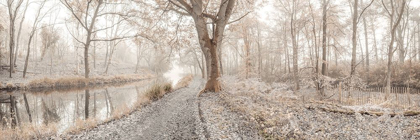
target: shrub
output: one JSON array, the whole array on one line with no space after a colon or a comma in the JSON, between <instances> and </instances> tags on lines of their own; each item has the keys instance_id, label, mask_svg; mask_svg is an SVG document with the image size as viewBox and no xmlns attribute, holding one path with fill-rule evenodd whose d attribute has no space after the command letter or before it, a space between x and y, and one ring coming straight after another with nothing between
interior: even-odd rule
<instances>
[{"instance_id":1,"label":"shrub","mask_svg":"<svg viewBox=\"0 0 420 140\"><path fill-rule=\"evenodd\" d=\"M147 90L146 91L145 96L146 94L146 97L150 100L155 101L162 97L164 93L164 91L161 85L157 84L154 85Z\"/></svg>"},{"instance_id":2,"label":"shrub","mask_svg":"<svg viewBox=\"0 0 420 140\"><path fill-rule=\"evenodd\" d=\"M402 64L394 64L392 68L391 75L392 75L391 80L392 87L393 86L406 86L410 83L410 87L419 88L420 86L420 64L416 63L412 63L411 68L409 63L406 63ZM367 73L363 70L362 69L359 73L362 77L369 78L368 83L372 86L385 86L386 84L386 77L387 69L386 64L377 64L379 65L374 65L370 67L370 71L371 72Z\"/></svg>"},{"instance_id":3,"label":"shrub","mask_svg":"<svg viewBox=\"0 0 420 140\"><path fill-rule=\"evenodd\" d=\"M165 83L163 86L164 91L167 93L167 92L171 92L172 90L172 84L170 83Z\"/></svg>"}]
</instances>

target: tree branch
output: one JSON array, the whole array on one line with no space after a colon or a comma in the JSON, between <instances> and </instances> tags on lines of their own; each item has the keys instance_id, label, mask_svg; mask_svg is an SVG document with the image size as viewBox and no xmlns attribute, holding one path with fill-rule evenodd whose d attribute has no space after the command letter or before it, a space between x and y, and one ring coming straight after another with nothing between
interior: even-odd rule
<instances>
[{"instance_id":1,"label":"tree branch","mask_svg":"<svg viewBox=\"0 0 420 140\"><path fill-rule=\"evenodd\" d=\"M355 24L358 24L360 20L360 18L368 7L370 7L374 1L375 0L373 0L368 4L369 5L365 7L360 14L357 20L357 23Z\"/></svg>"}]
</instances>

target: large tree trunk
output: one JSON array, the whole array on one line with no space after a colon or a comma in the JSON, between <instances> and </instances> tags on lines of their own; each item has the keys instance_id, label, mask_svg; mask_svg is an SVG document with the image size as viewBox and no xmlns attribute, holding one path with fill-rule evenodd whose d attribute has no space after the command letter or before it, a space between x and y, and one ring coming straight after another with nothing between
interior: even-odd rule
<instances>
[{"instance_id":1,"label":"large tree trunk","mask_svg":"<svg viewBox=\"0 0 420 140\"><path fill-rule=\"evenodd\" d=\"M220 71L221 75L223 75L223 71L222 56L222 50L221 46L218 46L218 57L219 61Z\"/></svg>"},{"instance_id":2,"label":"large tree trunk","mask_svg":"<svg viewBox=\"0 0 420 140\"><path fill-rule=\"evenodd\" d=\"M206 50L208 49L204 49L203 52L205 57L206 71L206 79L209 79L211 74L211 69L210 71L211 67L211 57L208 51Z\"/></svg>"},{"instance_id":3,"label":"large tree trunk","mask_svg":"<svg viewBox=\"0 0 420 140\"><path fill-rule=\"evenodd\" d=\"M211 60L210 73L210 77L205 86L204 91L215 92L219 92L221 89L220 83L218 80L218 79L220 76L220 74L218 66L219 66L218 63L217 46L214 44L212 44L210 40L206 42L209 44L205 47L208 47L210 51Z\"/></svg>"}]
</instances>

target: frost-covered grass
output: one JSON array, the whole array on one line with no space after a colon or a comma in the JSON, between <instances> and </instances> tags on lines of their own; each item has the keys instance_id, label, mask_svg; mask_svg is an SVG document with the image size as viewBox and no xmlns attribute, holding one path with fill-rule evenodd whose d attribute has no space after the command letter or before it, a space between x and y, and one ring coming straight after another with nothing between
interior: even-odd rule
<instances>
[{"instance_id":1,"label":"frost-covered grass","mask_svg":"<svg viewBox=\"0 0 420 140\"><path fill-rule=\"evenodd\" d=\"M420 116L405 116L401 113L397 113L401 108L389 105L390 103L380 103L363 104L357 105L357 98L351 98L355 100L353 104L346 105L336 103L335 100L321 100L313 90L303 89L298 93L289 90L290 86L286 84L276 83L269 84L262 82L258 79L241 79L233 76L231 77L225 77L221 78L224 86L224 92L220 96L226 103L228 108L244 116L248 116L250 120L258 123L260 135L266 138L281 139L286 139L290 138L299 139L379 139L383 138L396 139L420 139ZM364 115L363 111L371 111L381 115L380 116L372 115ZM420 111L420 108L412 107L404 109L412 109Z\"/></svg>"},{"instance_id":2,"label":"frost-covered grass","mask_svg":"<svg viewBox=\"0 0 420 140\"><path fill-rule=\"evenodd\" d=\"M184 77L180 80L179 80L175 86L175 89L178 89L188 86L191 81L192 81L193 77L193 75L188 75Z\"/></svg>"},{"instance_id":3,"label":"frost-covered grass","mask_svg":"<svg viewBox=\"0 0 420 140\"><path fill-rule=\"evenodd\" d=\"M105 85L110 84L133 82L154 77L153 75L149 74L142 75L132 74L126 75L128 74L123 74L125 75L105 76L100 76L89 78L88 79L83 77L63 77L55 79L47 78L35 79L27 83L18 84L14 85L10 83L9 83L5 86L1 86L0 90L4 88L7 89L16 89L33 90L52 89L75 88L81 88L89 86Z\"/></svg>"},{"instance_id":4,"label":"frost-covered grass","mask_svg":"<svg viewBox=\"0 0 420 140\"><path fill-rule=\"evenodd\" d=\"M26 124L22 124L18 127L17 127L14 129L7 127L9 128L0 128L0 139L3 140L12 140L17 139L21 140L32 139L44 139L42 138L54 136L57 134L57 129L56 124L49 124L48 126L41 124L42 125Z\"/></svg>"}]
</instances>

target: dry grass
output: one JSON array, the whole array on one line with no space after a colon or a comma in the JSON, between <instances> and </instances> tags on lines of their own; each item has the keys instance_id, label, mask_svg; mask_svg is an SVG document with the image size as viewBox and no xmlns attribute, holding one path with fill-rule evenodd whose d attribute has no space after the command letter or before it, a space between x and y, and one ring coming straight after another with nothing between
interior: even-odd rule
<instances>
[{"instance_id":1,"label":"dry grass","mask_svg":"<svg viewBox=\"0 0 420 140\"><path fill-rule=\"evenodd\" d=\"M167 93L172 91L173 89L172 84L170 83L165 83L163 86L164 93L165 91Z\"/></svg>"},{"instance_id":2,"label":"dry grass","mask_svg":"<svg viewBox=\"0 0 420 140\"><path fill-rule=\"evenodd\" d=\"M123 105L118 109L114 111L112 115L112 119L117 120L115 119L120 119L125 116L130 114L130 113L134 111L134 108L130 108L125 104Z\"/></svg>"},{"instance_id":3,"label":"dry grass","mask_svg":"<svg viewBox=\"0 0 420 140\"><path fill-rule=\"evenodd\" d=\"M166 94L173 91L173 89L171 83L165 83L163 84L156 84L152 86L148 89L146 90L144 94L146 98L147 99L151 101L155 101L161 98Z\"/></svg>"},{"instance_id":4,"label":"dry grass","mask_svg":"<svg viewBox=\"0 0 420 140\"><path fill-rule=\"evenodd\" d=\"M42 139L48 137L56 136L57 134L57 124L49 124L48 126L44 125L40 125L36 126L33 124L22 124L21 126L16 128L17 129L5 128L0 129L0 140L10 140L17 139L21 140L34 139Z\"/></svg>"},{"instance_id":5,"label":"dry grass","mask_svg":"<svg viewBox=\"0 0 420 140\"><path fill-rule=\"evenodd\" d=\"M67 129L64 133L69 134L76 134L82 132L82 131L92 129L96 127L99 123L96 118L91 118L86 120L82 119L77 119L74 124L75 125L73 125Z\"/></svg>"},{"instance_id":6,"label":"dry grass","mask_svg":"<svg viewBox=\"0 0 420 140\"><path fill-rule=\"evenodd\" d=\"M191 75L188 75L184 77L180 80L178 82L175 86L175 89L179 89L185 87L187 87L192 80L193 79L193 75L189 74Z\"/></svg>"},{"instance_id":7,"label":"dry grass","mask_svg":"<svg viewBox=\"0 0 420 140\"><path fill-rule=\"evenodd\" d=\"M47 89L45 88L54 89L66 88L79 87L84 87L98 85L105 85L109 84L122 83L133 82L145 79L151 78L154 76L150 75L115 75L117 76L98 77L94 77L87 79L83 77L65 77L57 79L53 79L47 78L33 80L24 86L26 90L41 89Z\"/></svg>"},{"instance_id":8,"label":"dry grass","mask_svg":"<svg viewBox=\"0 0 420 140\"><path fill-rule=\"evenodd\" d=\"M162 88L164 87L159 84L156 84L154 85L148 89L146 90L145 94L148 99L152 101L155 101L161 98L165 93L164 89Z\"/></svg>"}]
</instances>

